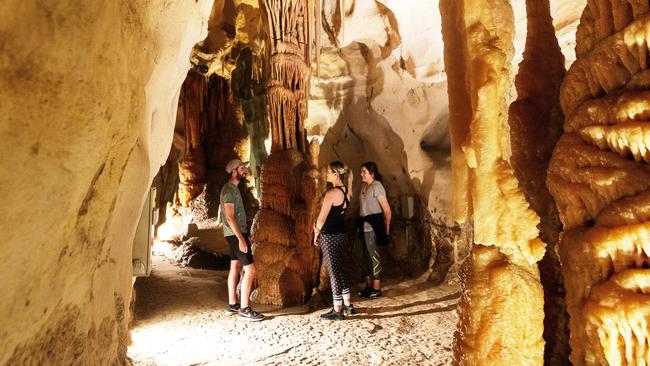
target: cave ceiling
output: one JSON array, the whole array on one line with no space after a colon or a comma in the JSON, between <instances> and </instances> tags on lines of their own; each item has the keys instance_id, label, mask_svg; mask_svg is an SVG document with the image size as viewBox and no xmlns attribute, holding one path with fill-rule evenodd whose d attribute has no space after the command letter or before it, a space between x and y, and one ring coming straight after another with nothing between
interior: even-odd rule
<instances>
[{"instance_id":1,"label":"cave ceiling","mask_svg":"<svg viewBox=\"0 0 650 366\"><path fill-rule=\"evenodd\" d=\"M322 48L343 48L355 43L367 44L378 43L384 52L399 52L399 57L395 58L396 67L402 68L414 78L435 81L445 81L440 14L437 0L415 0L407 2L396 0L348 0L343 2L346 12L343 31L339 10L340 0L326 0L322 2L323 15ZM193 49L192 61L196 64L207 65L210 73L215 73L227 78L235 67L236 59L243 48L251 48L257 60L265 51L258 0L215 0L208 26L208 36ZM575 31L587 0L551 0L551 13L557 36L568 67L575 59ZM526 35L525 0L511 1L515 16L515 65L520 62ZM324 72L323 76L335 76L337 68L335 63L319 64ZM315 62L312 67L315 71L317 66Z\"/></svg>"}]
</instances>

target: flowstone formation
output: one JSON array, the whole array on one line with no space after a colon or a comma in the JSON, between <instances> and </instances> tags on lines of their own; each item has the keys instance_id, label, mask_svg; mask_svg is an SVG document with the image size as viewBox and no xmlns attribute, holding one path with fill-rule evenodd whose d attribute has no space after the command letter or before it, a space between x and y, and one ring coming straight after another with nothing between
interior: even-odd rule
<instances>
[{"instance_id":1,"label":"flowstone formation","mask_svg":"<svg viewBox=\"0 0 650 366\"><path fill-rule=\"evenodd\" d=\"M272 139L271 154L262 166L260 182L261 194L261 208L255 218L251 232L254 238L259 287L253 293L254 300L261 303L284 305L300 304L307 300L317 280L320 261L317 249L311 245L311 231L316 218L320 194L319 174L316 168L318 153L318 144L308 145L304 125L307 115L312 44L315 40L316 18L320 11L313 0L262 0L263 23L267 32L267 49L269 53L269 68L267 100Z\"/></svg>"},{"instance_id":2,"label":"flowstone formation","mask_svg":"<svg viewBox=\"0 0 650 366\"><path fill-rule=\"evenodd\" d=\"M459 365L539 365L543 363L544 341L542 337L544 314L543 292L537 263L544 254L544 246L537 227L541 219L529 206L526 196L519 186L515 171L509 160L512 151L537 142L528 140L510 144L508 136L508 112L507 99L511 82L511 66L513 54L513 12L509 1L497 0L488 3L472 0L441 0L440 6L445 54L445 68L448 76L449 116L454 182L454 219L461 223L474 220L474 246L470 256L461 269L463 293L459 303L459 325L455 338L454 353L455 363Z\"/></svg>"},{"instance_id":3,"label":"flowstone formation","mask_svg":"<svg viewBox=\"0 0 650 366\"><path fill-rule=\"evenodd\" d=\"M557 144L549 167L547 185L556 202L564 230L561 234L558 249L566 291L566 301L570 319L571 362L575 365L650 365L650 269L648 238L650 231L650 175L648 146L650 73L647 69L650 11L648 1L589 1L583 13L576 40L577 60L568 71L560 91L560 102L565 116L564 133Z\"/></svg>"}]
</instances>

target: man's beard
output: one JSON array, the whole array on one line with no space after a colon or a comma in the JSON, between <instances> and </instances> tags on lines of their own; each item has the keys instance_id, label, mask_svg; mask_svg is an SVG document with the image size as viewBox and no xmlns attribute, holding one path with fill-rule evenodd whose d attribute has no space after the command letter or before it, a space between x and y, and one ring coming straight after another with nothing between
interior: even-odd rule
<instances>
[{"instance_id":1,"label":"man's beard","mask_svg":"<svg viewBox=\"0 0 650 366\"><path fill-rule=\"evenodd\" d=\"M247 178L248 174L243 174L239 172L237 172L237 176L236 174L238 180L244 182L248 182Z\"/></svg>"}]
</instances>

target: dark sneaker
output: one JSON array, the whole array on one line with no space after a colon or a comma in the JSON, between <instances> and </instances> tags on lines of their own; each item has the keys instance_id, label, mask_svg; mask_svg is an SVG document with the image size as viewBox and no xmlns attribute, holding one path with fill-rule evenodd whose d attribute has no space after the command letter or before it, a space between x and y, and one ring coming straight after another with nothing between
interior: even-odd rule
<instances>
[{"instance_id":1,"label":"dark sneaker","mask_svg":"<svg viewBox=\"0 0 650 366\"><path fill-rule=\"evenodd\" d=\"M367 287L357 293L359 297L364 298L368 298L369 293L373 290L373 288L368 286Z\"/></svg>"},{"instance_id":2,"label":"dark sneaker","mask_svg":"<svg viewBox=\"0 0 650 366\"><path fill-rule=\"evenodd\" d=\"M330 320L342 320L346 319L342 312L336 312L333 307L331 310L326 313L320 315L321 319Z\"/></svg>"},{"instance_id":3,"label":"dark sneaker","mask_svg":"<svg viewBox=\"0 0 650 366\"><path fill-rule=\"evenodd\" d=\"M249 306L248 307L240 309L237 316L238 320L250 321L257 322L255 321L260 321L264 319L264 315L261 314L256 312Z\"/></svg>"},{"instance_id":4,"label":"dark sneaker","mask_svg":"<svg viewBox=\"0 0 650 366\"><path fill-rule=\"evenodd\" d=\"M347 316L356 314L356 311L352 303L351 305L343 305L342 311L343 315Z\"/></svg>"},{"instance_id":5,"label":"dark sneaker","mask_svg":"<svg viewBox=\"0 0 650 366\"><path fill-rule=\"evenodd\" d=\"M381 290L371 289L371 291L369 292L367 297L371 299L374 298L382 297L383 295L382 291Z\"/></svg>"},{"instance_id":6,"label":"dark sneaker","mask_svg":"<svg viewBox=\"0 0 650 366\"><path fill-rule=\"evenodd\" d=\"M230 304L226 307L225 312L228 314L236 314L238 313L240 308L240 304Z\"/></svg>"}]
</instances>

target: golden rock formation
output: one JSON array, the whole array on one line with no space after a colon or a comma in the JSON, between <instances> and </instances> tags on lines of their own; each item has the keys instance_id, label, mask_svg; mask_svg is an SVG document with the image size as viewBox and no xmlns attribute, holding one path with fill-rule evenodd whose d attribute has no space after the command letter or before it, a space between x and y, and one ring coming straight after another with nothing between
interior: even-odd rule
<instances>
[{"instance_id":1,"label":"golden rock formation","mask_svg":"<svg viewBox=\"0 0 650 366\"><path fill-rule=\"evenodd\" d=\"M307 100L309 93L311 47L314 40L315 19L320 7L315 5L313 0L264 0L262 4L263 22L267 31L267 48L269 52L269 75L267 100L272 139L271 154L264 163L261 170L261 209L255 217L251 232L254 239L259 288L252 293L255 301L269 304L288 305L304 303L311 294L312 287L316 284L320 262L319 252L311 244L312 227L315 222L320 195L319 175L314 163L318 161L318 147L308 145L304 124L307 117Z\"/></svg>"},{"instance_id":2,"label":"golden rock formation","mask_svg":"<svg viewBox=\"0 0 650 366\"><path fill-rule=\"evenodd\" d=\"M210 197L215 196L227 179L223 169L227 161L238 156L247 156L247 142L241 114L236 112L228 80L216 74L206 76L193 69L188 72L180 94L176 125L184 130L184 148L183 157L179 164L179 182L177 200L174 205L177 210L187 208L207 187L210 198L208 203L212 205L216 201ZM211 215L216 213L216 207L207 207ZM251 196L248 191L246 196Z\"/></svg>"},{"instance_id":3,"label":"golden rock formation","mask_svg":"<svg viewBox=\"0 0 650 366\"><path fill-rule=\"evenodd\" d=\"M650 177L646 133L650 111L647 97L649 88L647 64L650 15L648 1L589 1L582 16L576 43L577 60L570 68L562 85L560 99L565 118L565 132L558 143L549 166L547 184L556 202L564 228L558 248L566 290L566 299L570 320L571 361L575 365L650 365L649 336L650 274L648 256Z\"/></svg>"},{"instance_id":4,"label":"golden rock formation","mask_svg":"<svg viewBox=\"0 0 650 366\"><path fill-rule=\"evenodd\" d=\"M440 1L445 47L445 67L448 77L450 135L452 144L452 167L454 171L454 215L458 223L473 219L475 247L462 269L463 294L459 306L460 320L454 347L455 363L461 365L542 365L544 352L543 327L543 292L536 263L544 256L544 244L539 236L540 216L529 207L528 198L521 189L514 170L509 161L512 151L537 142L515 137L512 147L509 140L507 99L511 81L511 62L513 54L513 12L509 1L444 0ZM544 164L544 149L537 164Z\"/></svg>"}]
</instances>

